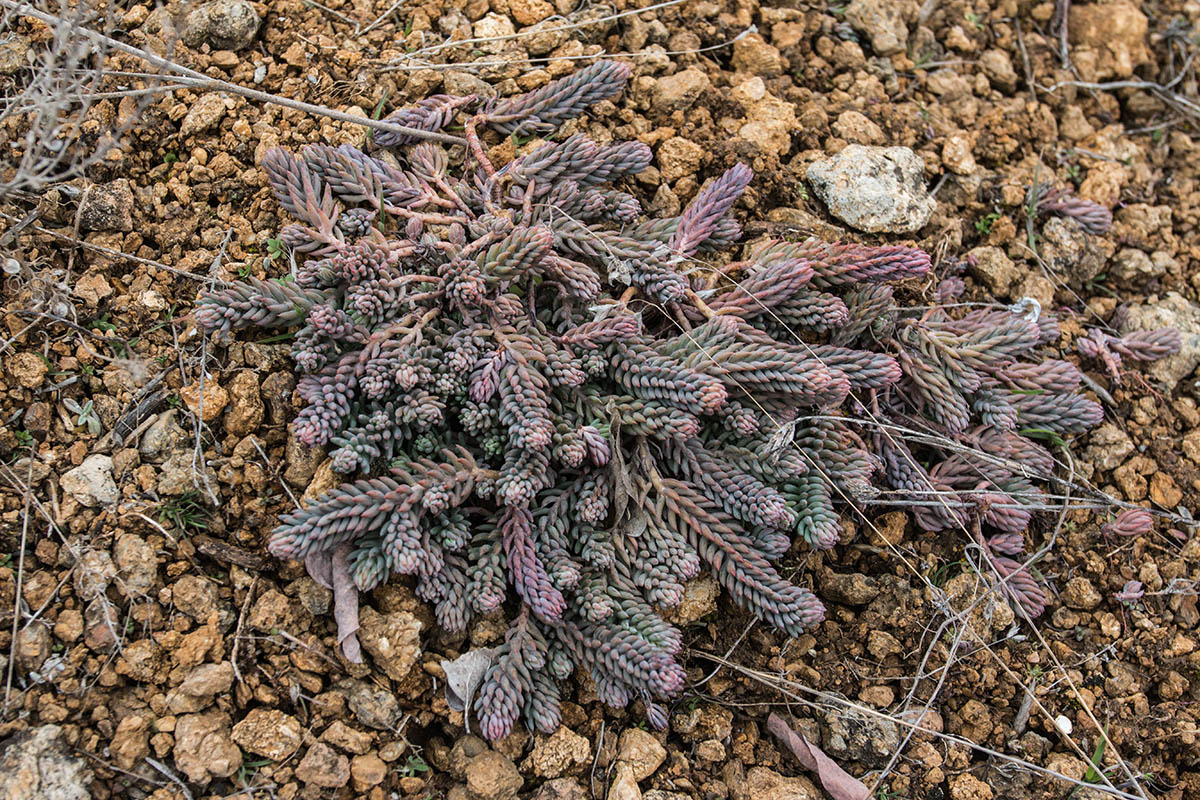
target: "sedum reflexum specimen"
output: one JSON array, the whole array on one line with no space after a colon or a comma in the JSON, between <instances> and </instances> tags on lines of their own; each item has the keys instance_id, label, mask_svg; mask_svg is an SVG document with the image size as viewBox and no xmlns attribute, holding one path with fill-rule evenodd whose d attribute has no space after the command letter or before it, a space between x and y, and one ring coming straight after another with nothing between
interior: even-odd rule
<instances>
[{"instance_id":1,"label":"sedum reflexum specimen","mask_svg":"<svg viewBox=\"0 0 1200 800\"><path fill-rule=\"evenodd\" d=\"M651 164L650 148L638 143L600 144L580 134L538 144L502 167L490 163L480 141L481 130L546 135L593 103L619 93L630 71L624 65L603 61L526 95L479 106L473 98L432 97L389 118L418 130L436 130L461 117L468 145L453 158L439 146L400 137L375 142L400 149L369 155L352 147L307 146L298 154L273 149L263 162L278 202L299 221L282 230L298 264L287 279L242 284L204 296L195 317L207 331L291 327L303 408L293 426L303 445L326 448L347 482L310 505L284 516L269 543L274 555L297 560L335 552L364 592L397 575L410 576L445 628L455 631L508 603L516 619L487 673L474 704L485 736L502 737L518 719L544 732L558 726L558 685L576 667L588 670L603 701L618 706L640 699L655 724L666 722L660 702L682 689L681 636L658 612L680 603L686 582L707 568L738 603L786 634L797 635L821 622L824 607L810 591L781 577L773 565L797 540L828 549L841 534L834 502L866 499L883 487L921 499L917 521L932 531L978 523L1012 587L1038 588L1015 557L1051 455L1027 435L1076 433L1099 420L1099 408L1076 393L1080 374L1069 364L1033 356L1055 333L1051 319L999 309L954 316L942 310L904 311L892 298L895 283L927 274L930 258L915 248L766 240L749 245L721 269L708 265L714 251L731 249L741 232L730 210L753 179L740 163L707 184L679 216L648 220L635 197L614 186Z\"/></svg>"}]
</instances>

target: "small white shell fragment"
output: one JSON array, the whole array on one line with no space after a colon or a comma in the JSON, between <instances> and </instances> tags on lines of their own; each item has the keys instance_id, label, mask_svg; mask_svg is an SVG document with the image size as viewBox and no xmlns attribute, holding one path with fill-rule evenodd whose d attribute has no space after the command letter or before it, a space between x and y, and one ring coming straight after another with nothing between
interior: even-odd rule
<instances>
[{"instance_id":1,"label":"small white shell fragment","mask_svg":"<svg viewBox=\"0 0 1200 800\"><path fill-rule=\"evenodd\" d=\"M1067 716L1059 714L1055 719L1054 723L1057 729L1064 735L1069 735L1072 733L1073 727L1071 720Z\"/></svg>"}]
</instances>

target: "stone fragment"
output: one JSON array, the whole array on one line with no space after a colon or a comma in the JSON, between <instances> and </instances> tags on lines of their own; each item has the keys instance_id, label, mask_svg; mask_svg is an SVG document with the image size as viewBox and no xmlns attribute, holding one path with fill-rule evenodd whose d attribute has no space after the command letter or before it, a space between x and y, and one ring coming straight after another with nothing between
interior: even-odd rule
<instances>
[{"instance_id":1,"label":"stone fragment","mask_svg":"<svg viewBox=\"0 0 1200 800\"><path fill-rule=\"evenodd\" d=\"M236 436L245 436L257 430L264 417L265 407L261 398L258 378L254 371L247 369L238 372L229 383L228 390L230 401L224 422L226 432Z\"/></svg>"},{"instance_id":2,"label":"stone fragment","mask_svg":"<svg viewBox=\"0 0 1200 800\"><path fill-rule=\"evenodd\" d=\"M700 576L684 584L684 593L679 605L671 609L667 609L666 618L676 625L686 625L706 617L717 610L717 598L720 592L720 586L710 574L703 572Z\"/></svg>"},{"instance_id":3,"label":"stone fragment","mask_svg":"<svg viewBox=\"0 0 1200 800\"><path fill-rule=\"evenodd\" d=\"M1061 595L1063 603L1069 608L1080 610L1092 610L1099 606L1103 598L1088 578L1080 576L1069 579Z\"/></svg>"},{"instance_id":4,"label":"stone fragment","mask_svg":"<svg viewBox=\"0 0 1200 800\"><path fill-rule=\"evenodd\" d=\"M985 246L975 248L969 252L967 258L971 275L981 282L996 298L1007 299L1012 285L1021 277L1021 272L1009 258L1005 252L997 247Z\"/></svg>"},{"instance_id":5,"label":"stone fragment","mask_svg":"<svg viewBox=\"0 0 1200 800\"><path fill-rule=\"evenodd\" d=\"M711 84L707 74L698 68L690 67L674 74L657 79L653 91L653 107L666 114L676 110L683 110L691 106L696 100Z\"/></svg>"},{"instance_id":6,"label":"stone fragment","mask_svg":"<svg viewBox=\"0 0 1200 800\"><path fill-rule=\"evenodd\" d=\"M880 589L877 581L873 578L861 573L844 574L829 572L824 577L821 583L821 595L831 601L854 606L860 606L865 605L878 596Z\"/></svg>"},{"instance_id":7,"label":"stone fragment","mask_svg":"<svg viewBox=\"0 0 1200 800\"><path fill-rule=\"evenodd\" d=\"M317 742L310 747L296 769L296 777L305 783L322 788L335 789L346 785L350 779L350 763L346 756L338 753L323 743Z\"/></svg>"},{"instance_id":8,"label":"stone fragment","mask_svg":"<svg viewBox=\"0 0 1200 800\"><path fill-rule=\"evenodd\" d=\"M466 767L467 792L475 800L510 800L516 796L524 782L518 770L511 760L494 750L489 750L473 758Z\"/></svg>"},{"instance_id":9,"label":"stone fragment","mask_svg":"<svg viewBox=\"0 0 1200 800\"><path fill-rule=\"evenodd\" d=\"M918 155L907 147L876 147L853 144L846 147L835 156L818 161L808 168L807 179L834 217L859 230L870 232L913 233L921 229L929 220L936 205L925 186L923 163Z\"/></svg>"},{"instance_id":10,"label":"stone fragment","mask_svg":"<svg viewBox=\"0 0 1200 800\"><path fill-rule=\"evenodd\" d=\"M1018 78L1017 73L1007 52L999 49L990 49L983 52L979 57L979 66L994 87L1003 92L1010 93L1016 89Z\"/></svg>"},{"instance_id":11,"label":"stone fragment","mask_svg":"<svg viewBox=\"0 0 1200 800\"><path fill-rule=\"evenodd\" d=\"M45 725L20 731L0 742L0 796L6 800L87 800L92 796L88 786L92 778L83 759L72 754L70 748L62 736L62 729L56 725Z\"/></svg>"},{"instance_id":12,"label":"stone fragment","mask_svg":"<svg viewBox=\"0 0 1200 800\"><path fill-rule=\"evenodd\" d=\"M636 781L640 782L653 774L666 759L666 749L650 732L636 728L629 728L621 735L618 746L617 761L629 766Z\"/></svg>"},{"instance_id":13,"label":"stone fragment","mask_svg":"<svg viewBox=\"0 0 1200 800\"><path fill-rule=\"evenodd\" d=\"M257 34L261 21L253 5L246 0L216 0L199 7L190 12L183 23L182 38L187 47L197 48L206 42L215 50L237 51L249 46Z\"/></svg>"},{"instance_id":14,"label":"stone fragment","mask_svg":"<svg viewBox=\"0 0 1200 800\"><path fill-rule=\"evenodd\" d=\"M371 787L381 784L388 774L388 765L377 755L372 753L353 757L350 764L350 771L354 789L359 792L368 791Z\"/></svg>"},{"instance_id":15,"label":"stone fragment","mask_svg":"<svg viewBox=\"0 0 1200 800\"><path fill-rule=\"evenodd\" d=\"M374 663L395 681L402 681L407 677L421 653L420 636L422 624L414 615L406 611L399 611L381 615L369 606L360 610L358 638L363 648L371 657Z\"/></svg>"},{"instance_id":16,"label":"stone fragment","mask_svg":"<svg viewBox=\"0 0 1200 800\"><path fill-rule=\"evenodd\" d=\"M294 718L277 709L254 708L242 720L233 726L232 733L233 741L247 751L275 761L286 759L298 750L302 742L302 729L300 723Z\"/></svg>"},{"instance_id":17,"label":"stone fragment","mask_svg":"<svg viewBox=\"0 0 1200 800\"><path fill-rule=\"evenodd\" d=\"M548 736L535 736L534 745L529 757L524 764L524 768L540 778L556 778L573 771L590 762L591 758L591 747L588 740L563 726Z\"/></svg>"},{"instance_id":18,"label":"stone fragment","mask_svg":"<svg viewBox=\"0 0 1200 800\"><path fill-rule=\"evenodd\" d=\"M228 777L238 771L243 762L241 751L231 738L231 719L225 712L212 711L206 713L182 715L177 719L173 755L175 764L192 783L207 784L214 778Z\"/></svg>"},{"instance_id":19,"label":"stone fragment","mask_svg":"<svg viewBox=\"0 0 1200 800\"><path fill-rule=\"evenodd\" d=\"M194 713L200 711L211 705L215 696L229 692L235 676L231 662L222 662L218 664L204 664L197 667L185 677L184 681L167 695L166 704L173 714ZM237 742L237 727L235 726L234 738Z\"/></svg>"},{"instance_id":20,"label":"stone fragment","mask_svg":"<svg viewBox=\"0 0 1200 800\"><path fill-rule=\"evenodd\" d=\"M690 140L676 136L665 141L658 147L657 160L663 178L672 182L682 177L694 175L699 167L704 149Z\"/></svg>"},{"instance_id":21,"label":"stone fragment","mask_svg":"<svg viewBox=\"0 0 1200 800\"><path fill-rule=\"evenodd\" d=\"M732 61L735 70L764 78L774 77L783 71L784 61L779 50L771 44L767 43L761 34L752 33L735 39L733 46Z\"/></svg>"},{"instance_id":22,"label":"stone fragment","mask_svg":"<svg viewBox=\"0 0 1200 800\"><path fill-rule=\"evenodd\" d=\"M216 585L208 579L200 576L189 574L180 578L172 587L172 598L175 608L199 622L203 622L216 607L218 594Z\"/></svg>"},{"instance_id":23,"label":"stone fragment","mask_svg":"<svg viewBox=\"0 0 1200 800\"><path fill-rule=\"evenodd\" d=\"M155 588L157 581L157 565L153 548L141 537L131 533L124 533L119 536L113 548L118 590L128 598L145 598Z\"/></svg>"},{"instance_id":24,"label":"stone fragment","mask_svg":"<svg viewBox=\"0 0 1200 800\"><path fill-rule=\"evenodd\" d=\"M857 31L866 35L870 40L872 49L881 56L888 56L905 50L908 37L908 24L916 20L919 13L919 4L913 0L852 0L845 9L845 20Z\"/></svg>"},{"instance_id":25,"label":"stone fragment","mask_svg":"<svg viewBox=\"0 0 1200 800\"><path fill-rule=\"evenodd\" d=\"M31 352L21 352L11 357L7 363L8 371L21 387L28 389L36 389L42 384L48 371L48 363L36 354Z\"/></svg>"},{"instance_id":26,"label":"stone fragment","mask_svg":"<svg viewBox=\"0 0 1200 800\"><path fill-rule=\"evenodd\" d=\"M389 730L398 722L402 715L402 711L394 694L388 690L358 681L353 681L347 696L347 701L349 708L359 722L368 727L380 730Z\"/></svg>"},{"instance_id":27,"label":"stone fragment","mask_svg":"<svg viewBox=\"0 0 1200 800\"><path fill-rule=\"evenodd\" d=\"M731 91L731 98L742 104L746 114L746 121L738 128L737 133L740 138L754 145L764 152L780 156L786 155L791 148L791 136L798 125L794 104L781 100L768 92L762 77L755 76L740 84Z\"/></svg>"},{"instance_id":28,"label":"stone fragment","mask_svg":"<svg viewBox=\"0 0 1200 800\"><path fill-rule=\"evenodd\" d=\"M109 751L116 765L123 770L132 770L150 754L149 737L151 726L151 719L135 714L121 718L109 744Z\"/></svg>"},{"instance_id":29,"label":"stone fragment","mask_svg":"<svg viewBox=\"0 0 1200 800\"><path fill-rule=\"evenodd\" d=\"M224 98L219 93L211 92L202 95L193 103L181 125L180 132L181 136L192 136L204 133L216 127L225 115L227 109Z\"/></svg>"},{"instance_id":30,"label":"stone fragment","mask_svg":"<svg viewBox=\"0 0 1200 800\"><path fill-rule=\"evenodd\" d=\"M98 454L87 457L84 462L60 477L60 487L82 505L92 507L114 504L119 498L120 493L113 477L113 462L110 456Z\"/></svg>"},{"instance_id":31,"label":"stone fragment","mask_svg":"<svg viewBox=\"0 0 1200 800\"><path fill-rule=\"evenodd\" d=\"M808 778L803 776L785 777L766 767L756 766L747 771L744 797L755 800L823 800L824 796Z\"/></svg>"},{"instance_id":32,"label":"stone fragment","mask_svg":"<svg viewBox=\"0 0 1200 800\"><path fill-rule=\"evenodd\" d=\"M541 22L555 12L552 5L544 0L508 0L509 11L514 21L523 26L531 25Z\"/></svg>"},{"instance_id":33,"label":"stone fragment","mask_svg":"<svg viewBox=\"0 0 1200 800\"><path fill-rule=\"evenodd\" d=\"M1124 0L1111 3L1079 5L1072 7L1068 27L1072 63L1078 68L1084 80L1089 81L1132 77L1137 67L1152 62L1153 57L1147 45L1148 19L1135 3Z\"/></svg>"},{"instance_id":34,"label":"stone fragment","mask_svg":"<svg viewBox=\"0 0 1200 800\"><path fill-rule=\"evenodd\" d=\"M202 382L198 382L182 387L179 391L180 398L191 412L200 417L203 422L210 423L217 419L228 403L229 399L228 392L218 384L210 377Z\"/></svg>"},{"instance_id":35,"label":"stone fragment","mask_svg":"<svg viewBox=\"0 0 1200 800\"><path fill-rule=\"evenodd\" d=\"M84 231L111 231L128 232L133 229L132 211L134 200L128 179L120 178L109 183L91 185L84 192L80 200L78 215L80 229Z\"/></svg>"}]
</instances>

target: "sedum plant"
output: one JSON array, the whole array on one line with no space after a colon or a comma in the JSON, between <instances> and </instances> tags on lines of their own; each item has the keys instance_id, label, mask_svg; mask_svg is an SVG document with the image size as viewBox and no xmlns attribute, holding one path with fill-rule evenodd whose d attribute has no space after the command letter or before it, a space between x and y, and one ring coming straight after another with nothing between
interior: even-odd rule
<instances>
[{"instance_id":1,"label":"sedum plant","mask_svg":"<svg viewBox=\"0 0 1200 800\"><path fill-rule=\"evenodd\" d=\"M580 134L541 142L503 166L491 163L480 140L482 130L548 136L595 101L616 96L630 74L627 66L604 60L528 94L481 104L474 98L434 96L387 118L414 133L376 137L374 155L348 146L269 151L263 164L281 207L297 219L280 234L295 256L293 274L273 281L252 280L204 296L195 313L205 331L290 327L303 407L293 431L303 445L326 448L346 483L281 520L268 545L277 557L332 561L364 592L397 575L410 576L444 628L461 632L474 617L508 607L515 621L482 681L474 707L486 737L499 739L520 719L542 732L559 725L559 679L585 668L604 702L618 707L641 699L653 724L666 725L664 701L682 689L681 636L659 613L681 602L686 582L707 568L738 603L782 632L795 636L821 622L824 608L812 592L781 577L773 565L797 541L828 549L840 539L837 502L861 502L882 490L917 503L916 521L927 530L975 529L1014 596L1034 610L1044 597L1020 558L1025 528L1054 460L1032 437L1077 433L1100 420L1100 407L1078 394L1080 374L1071 364L1035 355L1057 332L1052 318L1023 310L905 310L893 297L898 283L928 274L928 254L909 247L764 240L749 244L715 267L719 251L733 251L741 232L731 210L753 177L741 163L708 183L679 216L649 219L620 182L651 164L651 150L641 143L600 144ZM467 144L450 152L419 137L461 118Z\"/></svg>"}]
</instances>

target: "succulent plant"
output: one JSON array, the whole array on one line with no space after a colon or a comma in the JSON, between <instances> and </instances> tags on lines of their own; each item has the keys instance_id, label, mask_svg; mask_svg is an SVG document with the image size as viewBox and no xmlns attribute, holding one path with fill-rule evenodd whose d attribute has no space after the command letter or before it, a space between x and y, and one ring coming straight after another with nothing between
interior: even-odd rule
<instances>
[{"instance_id":1,"label":"succulent plant","mask_svg":"<svg viewBox=\"0 0 1200 800\"><path fill-rule=\"evenodd\" d=\"M581 134L535 143L505 165L492 164L480 139L483 130L548 136L592 103L618 94L630 73L626 66L604 60L528 94L479 105L475 98L433 97L388 118L419 130L437 130L461 115L468 147L455 154L415 138L376 137L394 153L310 144L297 154L272 149L263 164L281 207L299 220L281 232L297 266L283 279L247 282L205 295L194 315L205 331L291 327L303 408L293 426L303 446L326 447L345 484L281 519L268 547L278 557L301 559L338 553L363 592L397 575L410 576L444 628L463 631L474 617L508 606L515 620L482 683L474 705L485 736L503 737L518 719L543 732L559 725L557 682L579 667L590 672L601 700L618 707L640 699L653 723L666 724L662 702L682 689L681 636L659 613L681 602L685 583L707 568L735 601L786 634L796 635L820 623L825 609L811 591L782 578L772 564L797 543L832 548L842 535L837 506L884 495L913 504L916 520L926 530L985 525L1010 588L1039 601L1037 583L1016 557L1053 457L1031 437L1081 432L1101 419L1100 407L1077 393L1081 374L1070 364L1036 355L1058 332L1050 315L998 307L957 315L941 307L905 310L894 296L896 284L928 275L930 257L912 247L765 240L749 243L721 268L708 263L713 252L733 250L741 232L731 210L754 177L741 163L707 183L678 217L646 218L636 197L616 187L651 164L651 150L641 143L599 144Z\"/></svg>"}]
</instances>

